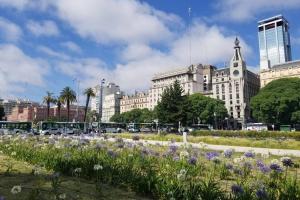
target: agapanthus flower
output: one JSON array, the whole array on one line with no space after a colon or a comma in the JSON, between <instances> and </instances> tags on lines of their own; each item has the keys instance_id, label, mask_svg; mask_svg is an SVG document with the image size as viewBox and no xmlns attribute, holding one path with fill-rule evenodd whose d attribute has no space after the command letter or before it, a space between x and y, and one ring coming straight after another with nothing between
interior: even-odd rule
<instances>
[{"instance_id":1,"label":"agapanthus flower","mask_svg":"<svg viewBox=\"0 0 300 200\"><path fill-rule=\"evenodd\" d=\"M290 167L294 164L291 158L289 157L283 157L280 159L283 165L283 166L288 167Z\"/></svg>"},{"instance_id":2,"label":"agapanthus flower","mask_svg":"<svg viewBox=\"0 0 300 200\"><path fill-rule=\"evenodd\" d=\"M12 190L11 188L11 193L14 194L20 193L22 190L21 186L17 185L19 186L13 186Z\"/></svg>"},{"instance_id":3,"label":"agapanthus flower","mask_svg":"<svg viewBox=\"0 0 300 200\"><path fill-rule=\"evenodd\" d=\"M175 161L179 161L181 159L177 156L174 156L173 159Z\"/></svg>"},{"instance_id":4,"label":"agapanthus flower","mask_svg":"<svg viewBox=\"0 0 300 200\"><path fill-rule=\"evenodd\" d=\"M225 165L226 169L231 170L233 169L233 165L230 163L226 163Z\"/></svg>"},{"instance_id":5,"label":"agapanthus flower","mask_svg":"<svg viewBox=\"0 0 300 200\"><path fill-rule=\"evenodd\" d=\"M247 169L250 170L252 169L252 164L250 162L246 161L242 163L242 167Z\"/></svg>"},{"instance_id":6,"label":"agapanthus flower","mask_svg":"<svg viewBox=\"0 0 300 200\"><path fill-rule=\"evenodd\" d=\"M5 200L5 197L4 196L0 196L0 200Z\"/></svg>"},{"instance_id":7,"label":"agapanthus flower","mask_svg":"<svg viewBox=\"0 0 300 200\"><path fill-rule=\"evenodd\" d=\"M74 171L74 173L81 173L82 169L80 168L76 168Z\"/></svg>"},{"instance_id":8,"label":"agapanthus flower","mask_svg":"<svg viewBox=\"0 0 300 200\"><path fill-rule=\"evenodd\" d=\"M66 194L64 193L62 194L61 194L58 196L60 200L61 199L66 199Z\"/></svg>"},{"instance_id":9,"label":"agapanthus flower","mask_svg":"<svg viewBox=\"0 0 300 200\"><path fill-rule=\"evenodd\" d=\"M256 195L258 199L263 200L267 200L268 199L268 195L267 192L264 187L260 187L256 192Z\"/></svg>"},{"instance_id":10,"label":"agapanthus flower","mask_svg":"<svg viewBox=\"0 0 300 200\"><path fill-rule=\"evenodd\" d=\"M279 173L283 171L283 170L279 164L275 163L271 163L269 167L270 167L270 169L274 171L279 172Z\"/></svg>"},{"instance_id":11,"label":"agapanthus flower","mask_svg":"<svg viewBox=\"0 0 300 200\"><path fill-rule=\"evenodd\" d=\"M94 170L96 171L104 169L103 168L101 165L97 164L95 165L94 166Z\"/></svg>"},{"instance_id":12,"label":"agapanthus flower","mask_svg":"<svg viewBox=\"0 0 300 200\"><path fill-rule=\"evenodd\" d=\"M220 158L217 156L215 157L214 157L210 160L216 164L220 164L221 162Z\"/></svg>"},{"instance_id":13,"label":"agapanthus flower","mask_svg":"<svg viewBox=\"0 0 300 200\"><path fill-rule=\"evenodd\" d=\"M231 187L232 193L236 195L239 195L244 193L244 191L242 187L236 184L233 184Z\"/></svg>"},{"instance_id":14,"label":"agapanthus flower","mask_svg":"<svg viewBox=\"0 0 300 200\"><path fill-rule=\"evenodd\" d=\"M170 144L169 149L171 153L175 153L177 151L178 147L175 145L171 145Z\"/></svg>"},{"instance_id":15,"label":"agapanthus flower","mask_svg":"<svg viewBox=\"0 0 300 200\"><path fill-rule=\"evenodd\" d=\"M255 153L251 151L247 151L249 152L245 152L244 155L245 157L250 158L254 158L255 157Z\"/></svg>"},{"instance_id":16,"label":"agapanthus flower","mask_svg":"<svg viewBox=\"0 0 300 200\"><path fill-rule=\"evenodd\" d=\"M233 152L233 149L226 149L223 153L226 158L231 158L233 154L234 150Z\"/></svg>"},{"instance_id":17,"label":"agapanthus flower","mask_svg":"<svg viewBox=\"0 0 300 200\"><path fill-rule=\"evenodd\" d=\"M190 158L189 157L188 163L192 165L196 165L197 161L197 158L193 156Z\"/></svg>"},{"instance_id":18,"label":"agapanthus flower","mask_svg":"<svg viewBox=\"0 0 300 200\"><path fill-rule=\"evenodd\" d=\"M208 152L207 154L206 152L206 157L208 160L212 160L214 157L218 157L219 155L219 153L217 152Z\"/></svg>"}]
</instances>

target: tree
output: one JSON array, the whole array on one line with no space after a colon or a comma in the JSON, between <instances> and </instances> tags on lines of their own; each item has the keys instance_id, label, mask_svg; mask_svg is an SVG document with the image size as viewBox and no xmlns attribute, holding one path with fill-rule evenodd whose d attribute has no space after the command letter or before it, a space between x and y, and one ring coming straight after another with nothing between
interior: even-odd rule
<instances>
[{"instance_id":1,"label":"tree","mask_svg":"<svg viewBox=\"0 0 300 200\"><path fill-rule=\"evenodd\" d=\"M69 123L70 119L70 104L73 104L71 103L76 102L76 94L70 87L66 87L61 91L60 95L62 102L67 105L67 120Z\"/></svg>"},{"instance_id":2,"label":"tree","mask_svg":"<svg viewBox=\"0 0 300 200\"><path fill-rule=\"evenodd\" d=\"M158 119L160 123L174 123L176 127L180 121L182 125L186 125L188 121L189 106L188 97L187 95L183 95L183 90L178 80L176 80L173 84L165 89L162 94L161 99L155 109Z\"/></svg>"},{"instance_id":3,"label":"tree","mask_svg":"<svg viewBox=\"0 0 300 200\"><path fill-rule=\"evenodd\" d=\"M0 107L0 121L3 120L3 119L5 116L4 108L1 104Z\"/></svg>"},{"instance_id":4,"label":"tree","mask_svg":"<svg viewBox=\"0 0 300 200\"><path fill-rule=\"evenodd\" d=\"M291 121L296 124L300 124L300 110L296 111L292 113Z\"/></svg>"},{"instance_id":5,"label":"tree","mask_svg":"<svg viewBox=\"0 0 300 200\"><path fill-rule=\"evenodd\" d=\"M58 121L61 121L61 111L62 101L61 97L56 97L58 98L54 99L54 102L57 106L58 116L57 117Z\"/></svg>"},{"instance_id":6,"label":"tree","mask_svg":"<svg viewBox=\"0 0 300 200\"><path fill-rule=\"evenodd\" d=\"M84 95L86 95L87 99L86 98L86 103L84 117L84 123L86 120L87 113L88 109L88 105L90 100L90 97L95 97L96 95L93 89L92 88L88 88L84 91Z\"/></svg>"},{"instance_id":7,"label":"tree","mask_svg":"<svg viewBox=\"0 0 300 200\"><path fill-rule=\"evenodd\" d=\"M191 104L190 113L190 119L192 123L200 123L198 122L204 123L213 124L217 121L218 121L222 122L228 115L228 113L223 101L204 96L205 95L199 94L194 94L189 96L190 106Z\"/></svg>"},{"instance_id":8,"label":"tree","mask_svg":"<svg viewBox=\"0 0 300 200\"><path fill-rule=\"evenodd\" d=\"M43 104L44 102L47 106L47 119L49 119L50 113L50 109L51 103L55 103L55 99L52 95L54 94L48 91L46 92L47 94L43 99Z\"/></svg>"},{"instance_id":9,"label":"tree","mask_svg":"<svg viewBox=\"0 0 300 200\"><path fill-rule=\"evenodd\" d=\"M144 109L134 109L130 111L126 112L120 114L118 113L112 116L110 120L111 122L124 123L128 123L132 122L139 123L150 123L154 121L153 111L151 111L146 108Z\"/></svg>"},{"instance_id":10,"label":"tree","mask_svg":"<svg viewBox=\"0 0 300 200\"><path fill-rule=\"evenodd\" d=\"M275 80L268 84L263 88L260 91L256 96L251 99L250 105L255 119L260 122L276 124L280 123L283 124L289 124L298 116L297 112L293 114L296 111L300 111L300 78L285 78L281 79Z\"/></svg>"}]
</instances>

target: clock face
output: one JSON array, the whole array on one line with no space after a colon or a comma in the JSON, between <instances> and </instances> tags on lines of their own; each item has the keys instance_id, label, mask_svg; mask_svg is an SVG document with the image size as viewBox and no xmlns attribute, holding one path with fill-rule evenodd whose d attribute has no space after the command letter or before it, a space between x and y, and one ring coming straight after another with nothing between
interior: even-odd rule
<instances>
[{"instance_id":1,"label":"clock face","mask_svg":"<svg viewBox=\"0 0 300 200\"><path fill-rule=\"evenodd\" d=\"M238 76L239 75L239 71L238 70L234 70L233 73L234 76Z\"/></svg>"}]
</instances>

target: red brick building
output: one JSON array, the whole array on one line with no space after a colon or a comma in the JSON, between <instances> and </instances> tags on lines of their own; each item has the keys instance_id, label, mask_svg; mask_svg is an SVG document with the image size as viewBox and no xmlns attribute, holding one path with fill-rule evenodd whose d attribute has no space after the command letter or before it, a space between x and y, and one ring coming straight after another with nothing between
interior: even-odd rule
<instances>
[{"instance_id":1,"label":"red brick building","mask_svg":"<svg viewBox=\"0 0 300 200\"><path fill-rule=\"evenodd\" d=\"M45 106L34 106L20 107L18 106L14 108L13 109L11 114L7 116L7 120L10 121L18 121L22 122L35 121L43 121L47 120L47 107ZM84 107L80 106L78 109L78 118L77 115L77 107L75 106L71 106L70 111L70 121L83 121L84 117ZM59 116L59 115L57 107L51 107L50 110L49 118L54 118L58 120ZM67 119L67 108L65 107L61 107L60 121L66 121Z\"/></svg>"}]
</instances>

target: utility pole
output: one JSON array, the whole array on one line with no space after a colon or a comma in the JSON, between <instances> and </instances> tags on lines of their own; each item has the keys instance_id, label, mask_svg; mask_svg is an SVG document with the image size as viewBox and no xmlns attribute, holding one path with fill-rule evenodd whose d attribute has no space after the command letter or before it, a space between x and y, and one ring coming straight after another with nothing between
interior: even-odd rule
<instances>
[{"instance_id":1,"label":"utility pole","mask_svg":"<svg viewBox=\"0 0 300 200\"><path fill-rule=\"evenodd\" d=\"M101 131L101 127L102 113L103 96L103 86L105 83L105 79L103 79L105 78L101 79L100 85L99 96L99 131Z\"/></svg>"}]
</instances>

